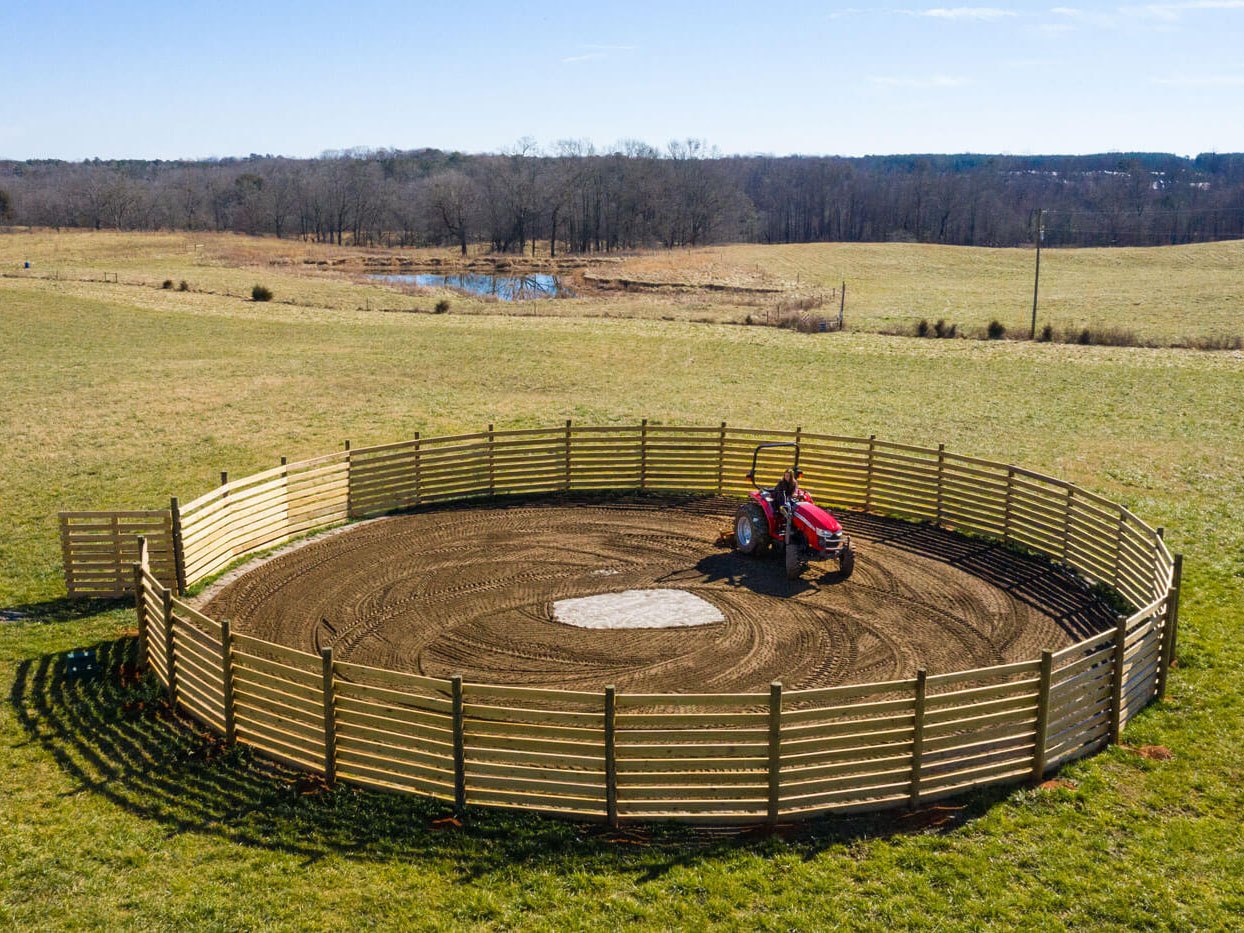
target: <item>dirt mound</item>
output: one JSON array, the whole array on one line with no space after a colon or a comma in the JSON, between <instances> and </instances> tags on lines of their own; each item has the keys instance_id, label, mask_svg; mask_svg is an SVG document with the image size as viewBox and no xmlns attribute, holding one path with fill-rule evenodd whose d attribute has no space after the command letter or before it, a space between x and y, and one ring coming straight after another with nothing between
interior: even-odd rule
<instances>
[{"instance_id":1,"label":"dirt mound","mask_svg":"<svg viewBox=\"0 0 1244 933\"><path fill-rule=\"evenodd\" d=\"M204 611L215 618L230 617L235 630L309 651L331 643L338 659L441 677L462 674L465 680L589 690L615 683L620 691L719 692L762 691L775 679L792 689L909 677L920 667L938 673L1037 657L1042 648L1057 649L1113 624L1113 617L1076 578L1045 561L1015 554L993 543L908 523L849 513L839 514L860 555L852 578L838 581L831 564L811 565L802 581L787 582L780 558L747 559L714 542L739 503L725 499L607 499L541 501L428 511L377 521L281 555L210 594ZM675 588L695 594L722 611L725 622L667 629L584 630L553 621L552 604L559 599L653 588Z\"/></svg>"}]
</instances>

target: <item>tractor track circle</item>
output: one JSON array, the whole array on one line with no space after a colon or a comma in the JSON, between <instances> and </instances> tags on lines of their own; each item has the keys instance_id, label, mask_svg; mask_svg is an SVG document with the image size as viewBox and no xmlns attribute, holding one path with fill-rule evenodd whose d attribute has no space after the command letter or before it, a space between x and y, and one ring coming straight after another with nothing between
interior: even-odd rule
<instances>
[{"instance_id":1,"label":"tractor track circle","mask_svg":"<svg viewBox=\"0 0 1244 933\"><path fill-rule=\"evenodd\" d=\"M607 496L496 502L423 510L366 523L292 547L211 587L195 601L212 618L229 618L234 630L308 652L330 643L338 660L439 677L461 674L466 681L595 691L609 684L630 692L759 692L778 679L790 690L911 677L920 667L934 674L1035 658L1044 649L1059 649L1115 624L1117 617L1077 576L1048 560L1014 552L1000 544L922 525L851 512L836 512L859 555L853 576L839 580L833 563L811 564L800 580L786 581L780 553L749 559L717 540L732 527L738 500L714 497ZM654 629L588 630L553 621L552 604L561 599L655 587L686 590L719 608L726 620L701 626Z\"/></svg>"}]
</instances>

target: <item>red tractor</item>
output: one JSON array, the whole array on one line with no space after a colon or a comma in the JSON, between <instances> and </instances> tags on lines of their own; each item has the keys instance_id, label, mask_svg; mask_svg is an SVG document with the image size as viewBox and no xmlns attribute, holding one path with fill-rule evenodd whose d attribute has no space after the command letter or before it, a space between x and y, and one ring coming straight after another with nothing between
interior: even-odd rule
<instances>
[{"instance_id":1,"label":"red tractor","mask_svg":"<svg viewBox=\"0 0 1244 933\"><path fill-rule=\"evenodd\" d=\"M810 495L798 487L797 482L802 473L799 469L799 445L794 443L764 443L755 447L751 469L746 475L757 488L738 509L735 524L735 545L740 554L759 557L769 550L771 543L784 549L787 579L797 579L810 561L836 560L841 578L848 578L853 571L855 555L849 536L844 534L838 521L827 511L815 505ZM787 447L794 449L794 461L791 471L796 483L792 494L785 496L779 488L765 489L756 482L757 459L762 450Z\"/></svg>"}]
</instances>

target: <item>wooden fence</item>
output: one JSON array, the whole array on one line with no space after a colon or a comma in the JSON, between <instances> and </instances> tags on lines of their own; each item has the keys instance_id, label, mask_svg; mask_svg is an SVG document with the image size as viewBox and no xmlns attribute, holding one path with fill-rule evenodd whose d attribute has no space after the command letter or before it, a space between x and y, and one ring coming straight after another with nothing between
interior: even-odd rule
<instances>
[{"instance_id":1,"label":"wooden fence","mask_svg":"<svg viewBox=\"0 0 1244 933\"><path fill-rule=\"evenodd\" d=\"M162 583L172 584L176 581L175 554L172 533L172 517L169 511L152 510L146 511L90 512L60 512L59 519L63 564L68 595L73 598L114 598L133 591L133 564L138 558L138 543L141 536L148 544L150 569Z\"/></svg>"},{"instance_id":2,"label":"wooden fence","mask_svg":"<svg viewBox=\"0 0 1244 933\"><path fill-rule=\"evenodd\" d=\"M1157 533L1125 508L1075 486L1031 471L947 452L868 439L745 429L648 425L577 427L568 422L554 429L482 432L350 450L234 480L170 513L177 579L172 582L145 546L133 568L142 649L173 701L209 727L289 764L357 785L419 793L465 805L517 808L611 822L666 819L719 823L755 823L917 805L993 784L1038 780L1052 769L1116 740L1129 719L1163 690L1175 643L1180 565ZM1041 552L1118 593L1133 609L1114 628L1027 662L871 684L749 694L619 694L465 683L367 667L262 641L201 615L178 595L241 557L318 528L440 501L518 494L628 490L742 494L753 446L761 440L799 440L807 488L827 505L936 523Z\"/></svg>"}]
</instances>

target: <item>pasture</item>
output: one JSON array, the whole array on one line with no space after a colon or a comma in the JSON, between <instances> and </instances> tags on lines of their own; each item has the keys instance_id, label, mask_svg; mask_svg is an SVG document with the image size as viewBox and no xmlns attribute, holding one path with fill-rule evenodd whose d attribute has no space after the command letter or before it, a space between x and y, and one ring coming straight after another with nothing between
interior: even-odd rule
<instances>
[{"instance_id":1,"label":"pasture","mask_svg":"<svg viewBox=\"0 0 1244 933\"><path fill-rule=\"evenodd\" d=\"M728 925L743 928L894 927L1229 928L1244 910L1239 814L1244 801L1244 653L1238 638L1244 599L1244 408L1244 354L896 338L861 332L821 335L693 322L738 320L751 311L728 296L625 294L511 307L454 297L450 315L379 313L380 307L430 308L429 297L358 285L350 272L306 272L297 256L336 249L242 238L72 233L0 236L0 335L8 352L0 378L0 421L9 442L0 482L0 677L9 699L1 708L0 923L11 927L292 928L300 925L591 928ZM475 814L456 828L443 805L346 789L328 793L161 716L153 690L114 676L63 682L54 661L69 648L94 646L109 664L131 657L133 613L125 607L65 603L54 514L60 509L157 506L210 489L221 469L239 475L330 449L483 426L530 427L564 419L629 424L641 418L684 423L776 424L934 445L1029 466L1079 483L1168 528L1172 548L1186 554L1179 655L1166 700L1138 716L1115 748L1064 769L1056 786L980 794L911 815L822 821L768 838L664 829L613 834L534 817ZM747 248L680 254L626 259L626 276L709 275L726 280L833 284L853 262L893 270L848 296L848 323L941 316L967 324L1002 316L999 302L1017 288L1013 321L1027 322L1026 253L903 246ZM1171 337L1241 331L1240 243L1166 250L1047 252L1053 315L1062 278L1067 322L1097 320ZM246 297L257 280L274 288L276 301L258 305ZM782 368L818 377L785 384L772 374ZM1170 761L1139 754L1144 745L1170 748ZM929 268L954 266L940 286ZM185 277L194 291L160 288Z\"/></svg>"},{"instance_id":2,"label":"pasture","mask_svg":"<svg viewBox=\"0 0 1244 933\"><path fill-rule=\"evenodd\" d=\"M536 258L508 260L562 273L582 297L572 300L538 300L507 304L442 291L396 290L366 278L367 271L398 272L406 268L375 265L399 257L433 270L452 270L462 261L451 249L369 250L227 234L39 232L0 237L0 269L6 276L54 280L64 292L80 297L111 297L144 307L225 313L219 298L246 298L257 281L275 289L277 304L342 311L431 311L438 296L451 298L451 313L580 318L616 318L721 323L761 322L782 303L825 302L815 313L835 316L839 306L834 290L847 282L846 319L848 330L910 332L921 319L958 324L963 333L976 336L995 318L1014 336L1027 335L1031 318L1034 263L1033 250L941 246L909 243L859 244L734 245L684 250L549 258L544 244ZM1189 341L1244 336L1244 240L1177 247L1043 250L1038 328L1048 323L1063 333L1085 329L1130 331L1141 344L1176 345ZM166 279L175 285L171 293L155 294ZM488 262L474 247L470 260ZM599 287L627 282L627 289Z\"/></svg>"}]
</instances>

